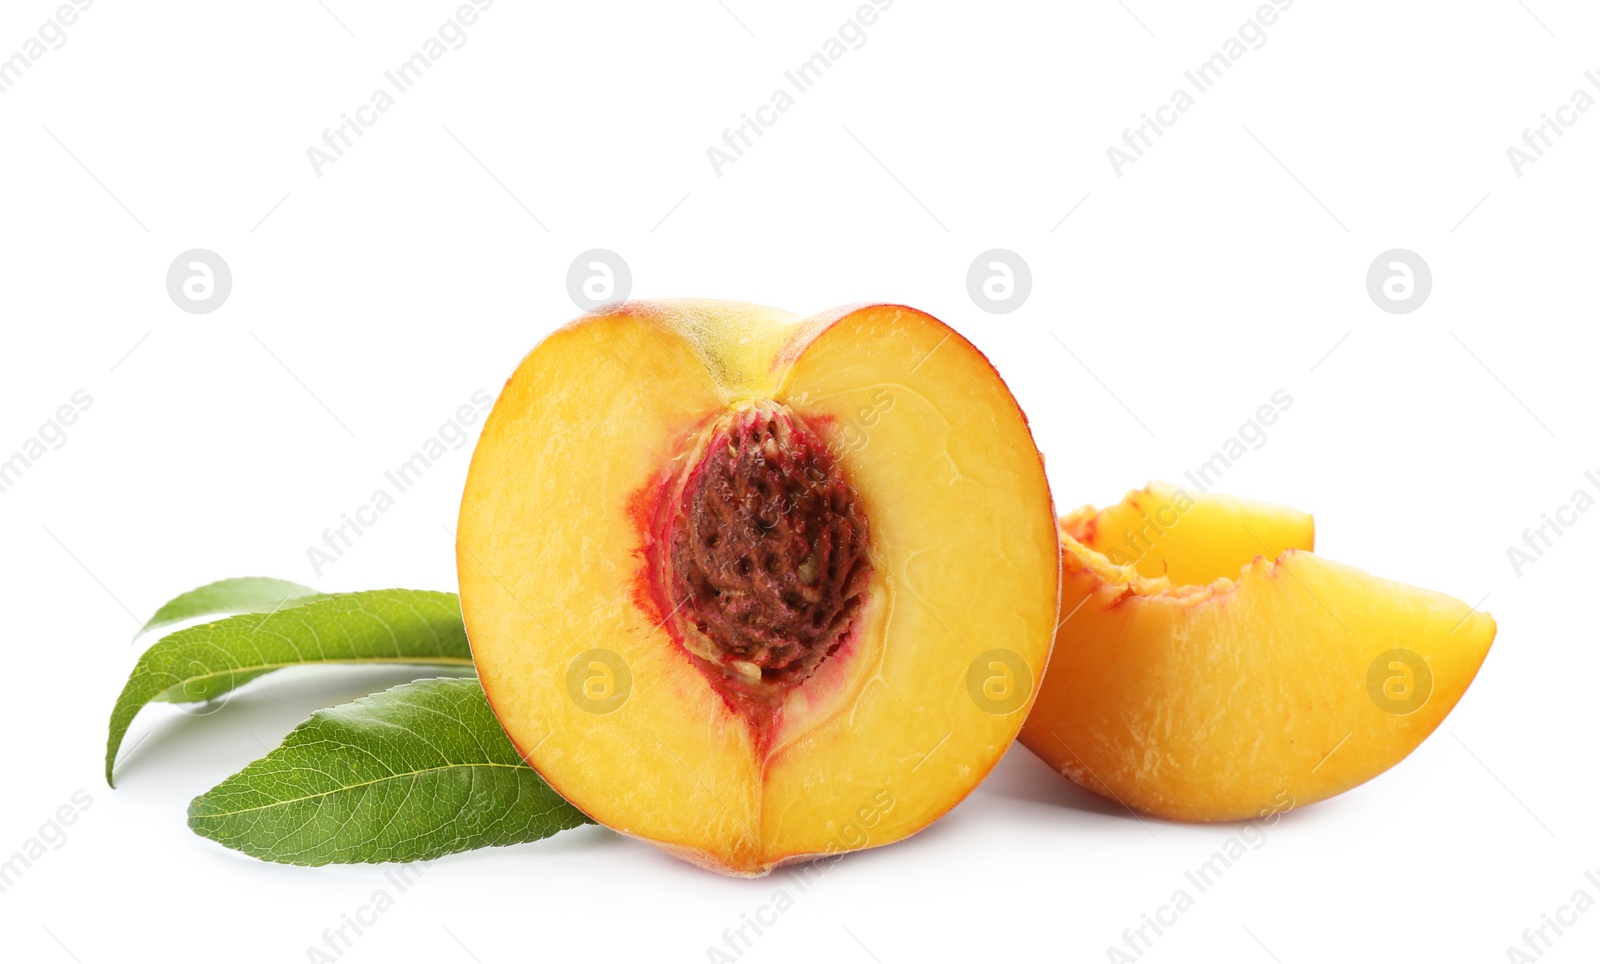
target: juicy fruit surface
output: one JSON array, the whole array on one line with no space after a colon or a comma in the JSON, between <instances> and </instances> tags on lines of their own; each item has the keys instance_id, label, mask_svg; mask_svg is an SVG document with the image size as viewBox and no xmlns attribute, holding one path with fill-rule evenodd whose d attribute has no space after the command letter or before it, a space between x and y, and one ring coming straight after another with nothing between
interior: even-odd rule
<instances>
[{"instance_id":1,"label":"juicy fruit surface","mask_svg":"<svg viewBox=\"0 0 1600 964\"><path fill-rule=\"evenodd\" d=\"M1144 489L1130 491L1121 503L1096 511L1091 505L1063 517L1064 532L1114 565L1132 565L1139 575L1148 578L1166 577L1173 586L1203 586L1217 579L1238 577L1241 567L1258 555L1271 559L1290 548L1313 550L1314 528L1312 515L1287 507L1214 493L1195 495L1169 483L1151 482Z\"/></svg>"},{"instance_id":2,"label":"juicy fruit surface","mask_svg":"<svg viewBox=\"0 0 1600 964\"><path fill-rule=\"evenodd\" d=\"M1199 573L1232 571L1233 576L1195 585L1142 576L1131 566L1118 566L1076 537L1103 542L1105 529L1090 522L1103 514L1083 509L1062 520L1064 560L1062 615L1055 656L1021 738L1025 745L1079 784L1136 810L1178 820L1243 820L1323 799L1363 783L1399 762L1436 728L1464 693L1485 657L1496 630L1492 618L1449 596L1388 581L1311 554L1310 517L1278 507L1200 494L1161 541L1177 557L1171 569ZM1125 519L1132 504L1150 499L1153 488L1131 495L1112 516ZM1210 529L1231 524L1254 535L1230 539L1222 532Z\"/></svg>"},{"instance_id":3,"label":"juicy fruit surface","mask_svg":"<svg viewBox=\"0 0 1600 964\"><path fill-rule=\"evenodd\" d=\"M471 467L457 540L463 609L479 672L498 717L526 758L569 800L603 823L724 873L759 874L785 861L887 843L913 833L959 802L996 762L1021 725L1048 657L1058 595L1059 545L1043 469L1021 413L982 354L941 323L913 309L875 305L803 320L756 306L675 302L628 305L557 331L524 360L490 415ZM791 491L792 518L771 519L759 479ZM763 681L758 714L741 705L738 685L715 685L708 666L726 683ZM974 668L998 664L1002 681L970 686ZM774 568L747 548L773 541ZM735 426L760 431L728 449ZM767 465L767 441L792 433ZM760 452L761 471L737 470Z\"/></svg>"}]
</instances>

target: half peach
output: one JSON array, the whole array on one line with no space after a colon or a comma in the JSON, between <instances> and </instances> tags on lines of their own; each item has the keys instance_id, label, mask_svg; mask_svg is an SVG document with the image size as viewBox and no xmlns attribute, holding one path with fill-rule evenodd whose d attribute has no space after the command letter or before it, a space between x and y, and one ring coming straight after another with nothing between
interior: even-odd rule
<instances>
[{"instance_id":1,"label":"half peach","mask_svg":"<svg viewBox=\"0 0 1600 964\"><path fill-rule=\"evenodd\" d=\"M499 719L527 760L563 795L599 822L725 874L760 875L783 863L889 843L921 829L960 801L993 766L1020 729L1049 656L1058 599L1060 551L1049 491L1026 421L995 370L970 343L930 315L893 304L846 308L803 320L773 309L723 302L628 303L562 327L524 358L490 414L470 468L457 537L462 605L479 675Z\"/></svg>"}]
</instances>

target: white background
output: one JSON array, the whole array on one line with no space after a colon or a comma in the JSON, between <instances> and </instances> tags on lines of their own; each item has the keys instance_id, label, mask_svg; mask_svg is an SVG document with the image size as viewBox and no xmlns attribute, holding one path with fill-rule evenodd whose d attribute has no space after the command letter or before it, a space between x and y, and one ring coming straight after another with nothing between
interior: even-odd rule
<instances>
[{"instance_id":1,"label":"white background","mask_svg":"<svg viewBox=\"0 0 1600 964\"><path fill-rule=\"evenodd\" d=\"M248 688L210 716L155 706L135 722L115 792L100 779L107 714L135 658L134 627L173 594L226 575L274 574L334 590L455 587L450 534L471 443L451 452L337 563L316 575L305 553L480 389L494 391L526 350L576 313L563 279L578 252L603 246L628 259L635 297L706 296L766 302L804 313L863 299L906 302L946 319L990 355L1030 416L1060 507L1109 502L1151 477L1181 481L1280 388L1294 405L1217 488L1315 511L1321 553L1491 610L1501 633L1474 687L1436 734L1392 772L1341 797L1290 814L1144 955L1145 961L1496 961L1573 895L1600 860L1593 814L1594 564L1600 512L1590 512L1520 576L1505 553L1600 470L1594 425L1597 110L1582 115L1543 158L1516 175L1505 151L1600 70L1600 10L1573 0L1298 3L1140 160L1116 176L1105 152L1240 28L1255 2L898 3L738 161L715 175L705 152L853 15L846 2L498 3L338 162L315 174L306 153L454 12L452 1L299 0L253 7L185 1L94 5L0 99L1 457L21 446L80 388L94 405L0 500L7 609L0 856L19 846L80 789L93 799L67 836L0 897L0 958L90 964L132 959L296 961L383 885L381 869L268 866L219 848L185 829L186 802L273 745L309 711L403 680L405 672L322 671ZM1141 821L1074 788L1019 747L966 803L915 839L841 860L744 954L747 961L1101 960L1237 828ZM787 880L725 880L593 827L537 844L439 859L343 957L347 961L698 961ZM163 287L168 264L189 248L216 250L233 268L232 297L214 314L180 313ZM1007 316L978 311L965 290L968 263L993 246L1015 250L1032 265L1032 297ZM1433 267L1433 294L1414 314L1380 312L1363 281L1377 253L1413 249ZM21 49L55 4L15 0L0 11L0 57ZM1600 912L1588 911L1544 959L1583 961L1600 952Z\"/></svg>"}]
</instances>

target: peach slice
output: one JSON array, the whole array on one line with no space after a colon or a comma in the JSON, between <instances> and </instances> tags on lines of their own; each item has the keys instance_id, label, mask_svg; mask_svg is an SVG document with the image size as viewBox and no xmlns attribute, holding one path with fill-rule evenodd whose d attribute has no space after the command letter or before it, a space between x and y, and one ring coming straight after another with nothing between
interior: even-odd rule
<instances>
[{"instance_id":1,"label":"peach slice","mask_svg":"<svg viewBox=\"0 0 1600 964\"><path fill-rule=\"evenodd\" d=\"M1050 494L1026 421L995 370L969 342L929 315L892 304L857 307L802 319L771 309L727 302L627 303L557 330L524 359L498 398L474 455L461 509L457 556L463 610L478 672L498 718L525 757L560 793L599 822L725 874L759 875L782 863L889 843L923 828L962 799L994 765L1020 728L1048 659L1057 609L1061 556Z\"/></svg>"},{"instance_id":2,"label":"peach slice","mask_svg":"<svg viewBox=\"0 0 1600 964\"><path fill-rule=\"evenodd\" d=\"M1331 797L1371 779L1402 760L1434 730L1460 699L1482 664L1496 632L1494 619L1449 596L1384 580L1312 554L1312 518L1292 509L1154 484L1106 510L1081 509L1061 519L1064 567L1062 604L1055 653L1020 740L1073 782L1138 811L1176 820L1213 821L1254 818Z\"/></svg>"}]
</instances>

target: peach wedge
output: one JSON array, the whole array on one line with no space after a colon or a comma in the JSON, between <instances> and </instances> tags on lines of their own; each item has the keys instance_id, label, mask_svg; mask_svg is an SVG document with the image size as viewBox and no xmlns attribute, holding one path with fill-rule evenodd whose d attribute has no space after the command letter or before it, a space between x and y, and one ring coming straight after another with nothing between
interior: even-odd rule
<instances>
[{"instance_id":1,"label":"peach wedge","mask_svg":"<svg viewBox=\"0 0 1600 964\"><path fill-rule=\"evenodd\" d=\"M991 365L970 343L928 314L891 304L854 307L803 319L773 309L723 302L626 303L564 326L534 349L512 375L484 426L462 502L457 550L462 606L476 665L494 712L524 756L560 793L599 822L722 873L757 876L781 864L889 843L920 830L959 802L994 765L1021 728L1049 655L1057 611L1060 559L1056 521L1040 458L1023 415Z\"/></svg>"},{"instance_id":2,"label":"peach wedge","mask_svg":"<svg viewBox=\"0 0 1600 964\"><path fill-rule=\"evenodd\" d=\"M1020 741L1075 783L1135 810L1179 821L1221 821L1256 818L1288 806L1303 806L1355 787L1397 764L1427 737L1459 701L1485 658L1497 629L1492 618L1449 596L1385 580L1312 554L1312 518L1293 509L1154 484L1106 510L1079 509L1060 520L1064 563L1062 604L1055 653Z\"/></svg>"}]
</instances>

